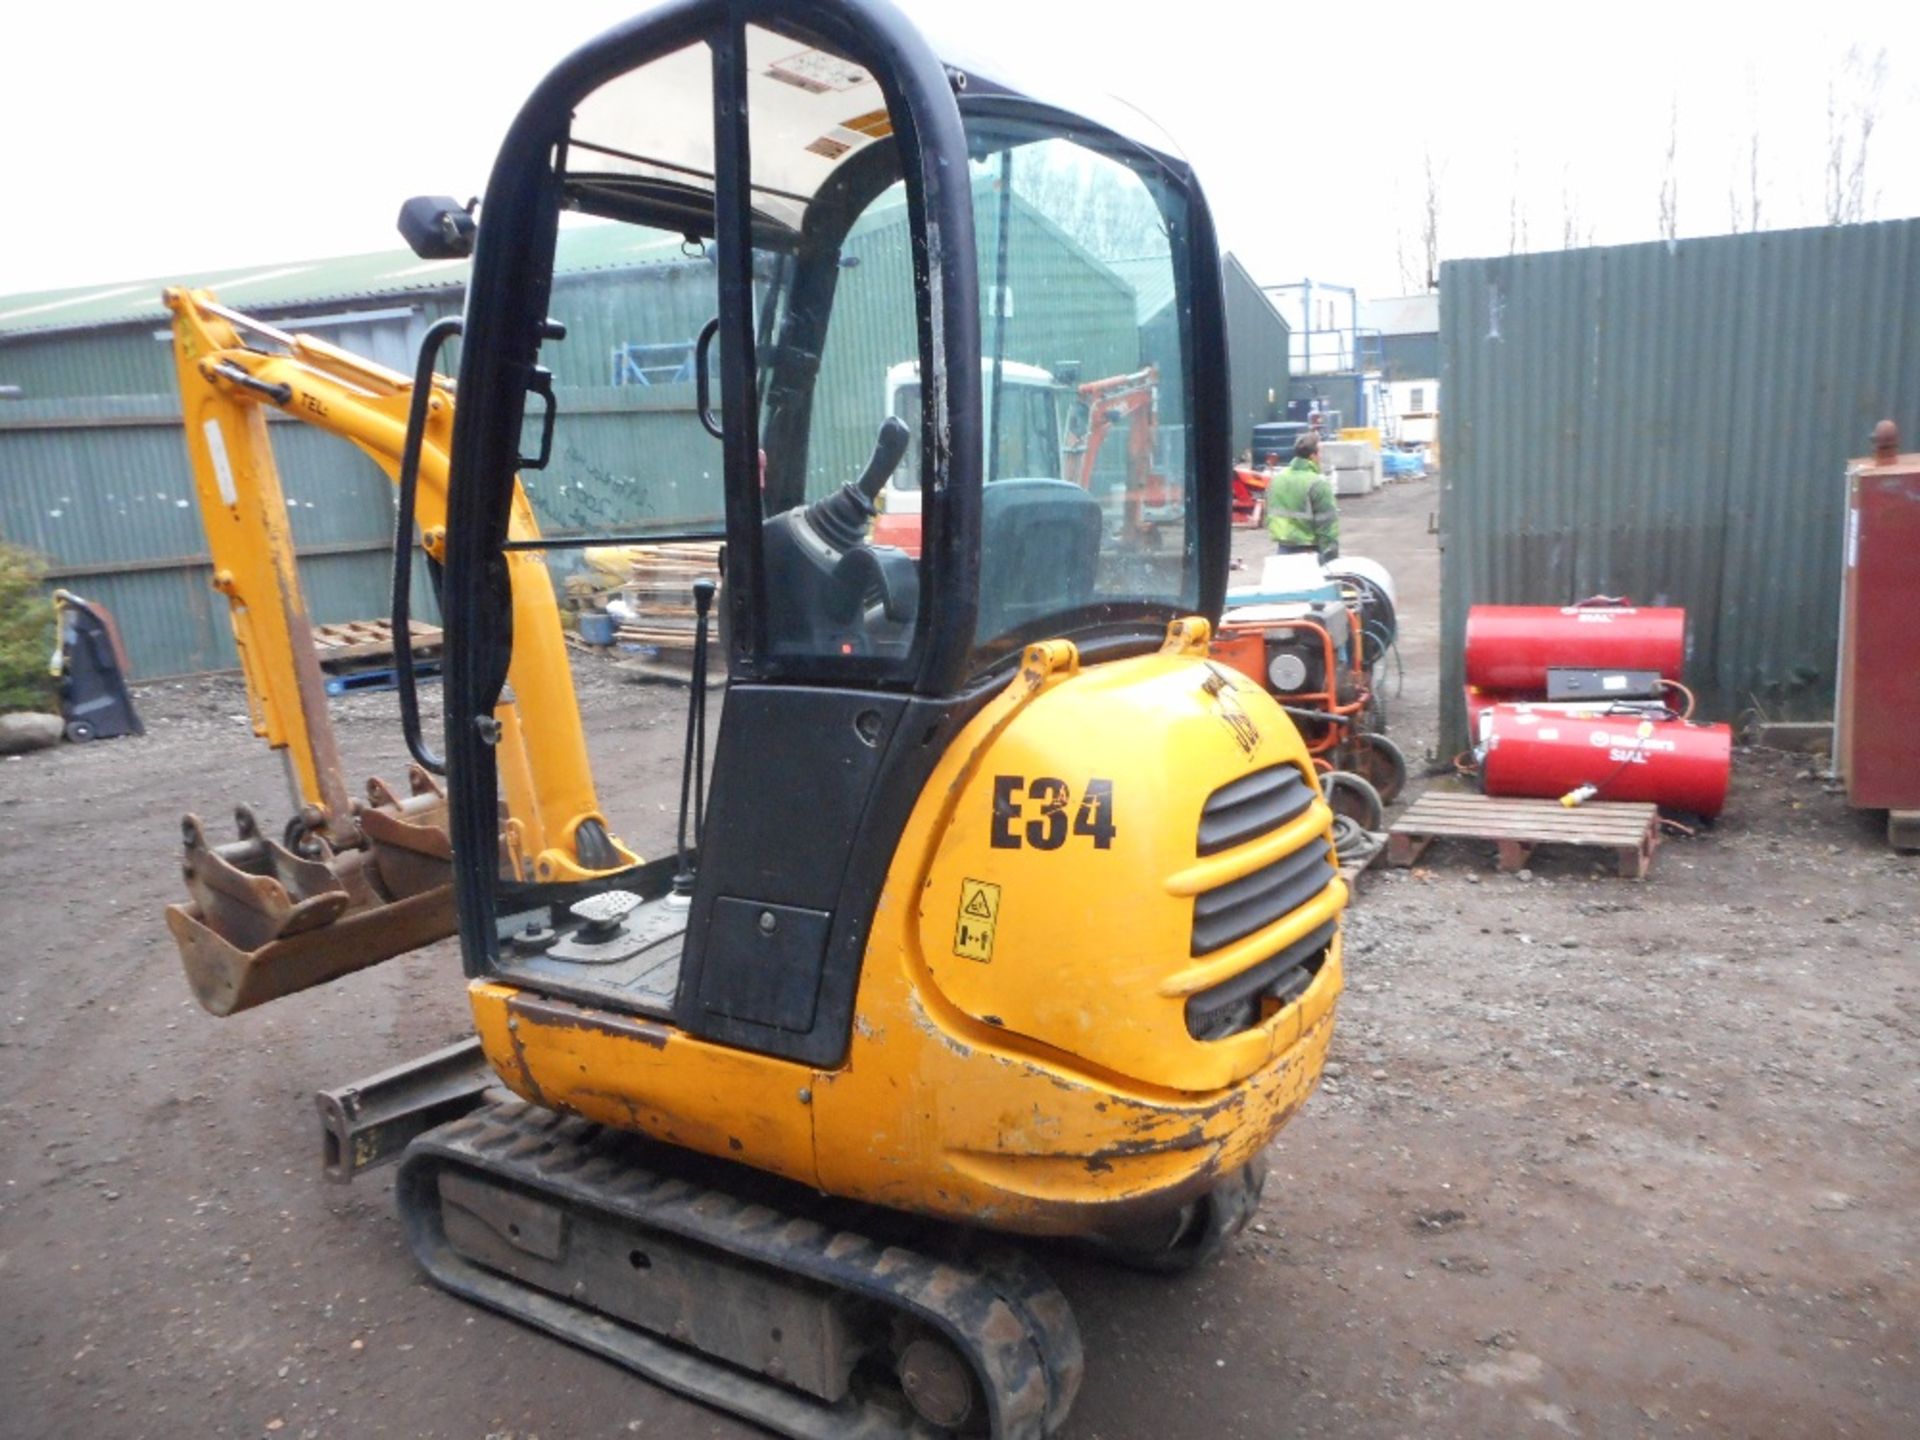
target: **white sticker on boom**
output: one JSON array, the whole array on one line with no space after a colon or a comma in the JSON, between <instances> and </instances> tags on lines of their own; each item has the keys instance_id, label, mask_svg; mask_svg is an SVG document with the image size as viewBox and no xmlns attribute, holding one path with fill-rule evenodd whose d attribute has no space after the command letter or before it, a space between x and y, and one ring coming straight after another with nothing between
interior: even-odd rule
<instances>
[{"instance_id":1,"label":"white sticker on boom","mask_svg":"<svg viewBox=\"0 0 1920 1440\"><path fill-rule=\"evenodd\" d=\"M1550 742L1557 741L1560 733L1556 727L1543 727L1537 733L1537 739L1542 742Z\"/></svg>"},{"instance_id":2,"label":"white sticker on boom","mask_svg":"<svg viewBox=\"0 0 1920 1440\"><path fill-rule=\"evenodd\" d=\"M1623 675L1607 675L1602 678L1602 689L1608 691L1625 691L1628 687L1627 677Z\"/></svg>"},{"instance_id":3,"label":"white sticker on boom","mask_svg":"<svg viewBox=\"0 0 1920 1440\"><path fill-rule=\"evenodd\" d=\"M203 428L215 473L217 486L223 503L230 506L237 505L237 494L230 462L224 444L224 438L217 419L209 418L203 422Z\"/></svg>"}]
</instances>

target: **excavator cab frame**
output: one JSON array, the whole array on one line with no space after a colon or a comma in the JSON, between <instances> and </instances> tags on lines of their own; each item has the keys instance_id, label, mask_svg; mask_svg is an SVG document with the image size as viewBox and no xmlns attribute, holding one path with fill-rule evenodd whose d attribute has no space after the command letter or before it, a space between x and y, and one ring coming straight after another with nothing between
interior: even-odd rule
<instances>
[{"instance_id":1,"label":"excavator cab frame","mask_svg":"<svg viewBox=\"0 0 1920 1440\"><path fill-rule=\"evenodd\" d=\"M1081 1343L1064 1298L1032 1261L950 1227L1076 1238L1147 1269L1184 1270L1220 1253L1258 1203L1267 1144L1314 1089L1334 1024L1346 893L1311 757L1271 696L1208 653L1226 587L1230 491L1222 282L1209 210L1190 171L1131 117L1097 122L943 60L885 0L676 0L578 50L537 89L508 133L479 214L449 455L432 443L421 494L445 497L442 587L448 836L469 1000L484 1061L517 1101L478 1093L468 1055L449 1051L322 1097L344 1173L404 1150L394 1192L413 1253L438 1284L789 1435L1036 1439L1059 1429L1081 1379ZM708 783L701 747L708 580L699 581L681 825L691 804L695 844L661 861L582 864L581 829L602 826L553 607L549 557L596 544L694 538L714 439L724 515L721 614L730 670ZM555 254L563 211L641 227L612 246L715 296L712 321L682 308L696 393L671 430L638 428L662 404L600 405L624 445L618 470L554 437L572 390L558 384ZM1007 364L1153 376L1188 421L1163 460L1173 498L1152 533L1114 522L1135 488L996 473ZM1074 180L1056 192L1129 204L1174 290L1176 325L1142 334L1131 289L1022 187L1027 164ZM917 558L874 538L875 502L912 431L859 399L909 347L917 354L923 543ZM515 475L555 460L592 472L594 526L542 516ZM182 377L294 398L308 382L241 355L181 351ZM462 212L431 204L402 213L427 250L465 243ZM437 415L426 378L378 409ZM1105 298L1107 329L1062 284L1073 273ZM842 324L858 297L880 296L880 324ZM556 810L540 797L571 775L576 802ZM860 249L884 231L900 270ZM600 502L637 493L631 518Z\"/></svg>"},{"instance_id":2,"label":"excavator cab frame","mask_svg":"<svg viewBox=\"0 0 1920 1440\"><path fill-rule=\"evenodd\" d=\"M878 4L700 0L661 8L577 51L534 93L507 136L485 196L466 311L444 596L451 634L445 681L449 789L463 945L469 976L526 982L585 1003L621 1005L618 997L516 960L515 933L565 923L565 905L612 886L655 900L669 885L671 862L555 888L499 875L491 859L497 809L494 712L513 645L501 560L519 559L503 525L530 413L540 420L541 352L563 210L673 229L709 247L717 268L721 443L726 502L724 604L731 676L715 751L713 789L674 1002L655 1011L691 1036L821 1065L845 1054L868 922L908 814L949 739L1007 680L1034 639L1069 638L1086 661L1154 651L1180 616L1218 617L1224 593L1228 490L1195 479L1179 544L1139 561L1172 581L1001 604L1009 566L986 500L1059 505L1066 480L983 486L983 397L1006 353L1005 283L1014 155L1025 145L1060 137L1132 170L1161 209L1180 305L1185 383L1194 394L1225 392L1225 341L1215 238L1206 204L1185 164L1139 141L941 62L898 13ZM848 233L877 195L903 185L914 262L913 319L921 371L924 534L918 565L859 534L871 513L846 512L838 565L868 576L867 602L885 599L885 635L827 633L803 618L823 602L793 585L814 539L791 540L806 499L812 387L832 323ZM846 157L810 196L757 185L755 140L780 133L766 113L764 37L859 68L885 99L874 142ZM710 185L579 129L601 91L702 44L711 55L714 123ZM1195 424L1186 433L1185 475L1227 474L1225 430ZM985 169L991 208L977 216L975 175ZM767 945L739 927L773 920Z\"/></svg>"}]
</instances>

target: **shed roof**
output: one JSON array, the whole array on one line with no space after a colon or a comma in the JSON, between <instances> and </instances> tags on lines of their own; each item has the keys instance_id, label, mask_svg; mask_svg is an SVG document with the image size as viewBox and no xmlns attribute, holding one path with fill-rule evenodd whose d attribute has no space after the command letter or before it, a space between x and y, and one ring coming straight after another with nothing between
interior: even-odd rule
<instances>
[{"instance_id":1,"label":"shed roof","mask_svg":"<svg viewBox=\"0 0 1920 1440\"><path fill-rule=\"evenodd\" d=\"M167 320L160 296L164 287L180 285L214 290L225 301L255 312L286 306L355 301L465 288L471 271L470 259L423 261L409 250L398 248L356 255L249 266L0 297L0 342L9 337ZM681 259L680 241L637 238L633 228L607 222L565 226L559 237L556 273L580 273Z\"/></svg>"},{"instance_id":2,"label":"shed roof","mask_svg":"<svg viewBox=\"0 0 1920 1440\"><path fill-rule=\"evenodd\" d=\"M268 313L282 308L361 302L464 289L471 275L471 259L424 261L408 249L399 248L363 254L238 267L187 274L0 296L0 345L8 339L167 321L161 291L172 286L213 290L223 301L252 312ZM570 275L677 262L686 257L682 241L613 222L564 223L557 241L555 274ZM1135 292L1136 313L1141 323L1171 302L1173 291L1171 268L1164 258L1092 263L1111 270ZM875 205L855 223L855 235L890 222L904 212L904 200L890 199ZM1018 194L1014 204L1078 254L1088 254L1082 246ZM976 175L975 192L990 192L995 182L991 176Z\"/></svg>"},{"instance_id":3,"label":"shed roof","mask_svg":"<svg viewBox=\"0 0 1920 1440\"><path fill-rule=\"evenodd\" d=\"M1121 258L1103 262L1132 288L1135 298L1136 322L1143 326L1174 301L1175 283L1173 267L1166 254L1151 256Z\"/></svg>"}]
</instances>

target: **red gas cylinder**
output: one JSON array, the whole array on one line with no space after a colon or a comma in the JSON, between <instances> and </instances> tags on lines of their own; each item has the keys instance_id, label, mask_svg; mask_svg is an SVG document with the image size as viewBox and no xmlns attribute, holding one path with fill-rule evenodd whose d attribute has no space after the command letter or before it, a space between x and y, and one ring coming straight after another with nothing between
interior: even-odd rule
<instances>
[{"instance_id":1,"label":"red gas cylinder","mask_svg":"<svg viewBox=\"0 0 1920 1440\"><path fill-rule=\"evenodd\" d=\"M1472 684L1464 686L1464 701L1469 735L1480 736L1482 716L1496 704L1523 702L1538 698L1537 692L1514 694L1484 690Z\"/></svg>"},{"instance_id":2,"label":"red gas cylinder","mask_svg":"<svg viewBox=\"0 0 1920 1440\"><path fill-rule=\"evenodd\" d=\"M1679 608L1644 608L1610 602L1588 601L1567 607L1476 605L1470 608L1465 635L1465 678L1470 685L1494 692L1545 693L1549 666L1607 670L1655 670L1668 679L1681 680L1685 656L1686 612Z\"/></svg>"},{"instance_id":3,"label":"red gas cylinder","mask_svg":"<svg viewBox=\"0 0 1920 1440\"><path fill-rule=\"evenodd\" d=\"M1489 795L1560 798L1584 786L1597 787L1590 799L1601 801L1645 801L1707 817L1717 816L1724 805L1730 774L1732 734L1727 724L1700 725L1677 719L1651 718L1632 713L1601 714L1590 708L1498 703L1484 711L1481 724L1483 786Z\"/></svg>"}]
</instances>

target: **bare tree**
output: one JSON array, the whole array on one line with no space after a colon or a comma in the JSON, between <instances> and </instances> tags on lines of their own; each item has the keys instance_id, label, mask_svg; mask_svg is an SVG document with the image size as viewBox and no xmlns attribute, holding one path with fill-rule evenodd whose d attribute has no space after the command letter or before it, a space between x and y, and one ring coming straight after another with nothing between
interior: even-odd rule
<instances>
[{"instance_id":1,"label":"bare tree","mask_svg":"<svg viewBox=\"0 0 1920 1440\"><path fill-rule=\"evenodd\" d=\"M1013 189L1015 196L1035 206L1098 259L1105 261L1165 255L1169 244L1165 222L1147 192L1139 187L1112 186L1083 156L1068 147L1030 147L1040 153L1036 163L1024 158L1014 167Z\"/></svg>"},{"instance_id":2,"label":"bare tree","mask_svg":"<svg viewBox=\"0 0 1920 1440\"><path fill-rule=\"evenodd\" d=\"M1524 200L1523 178L1519 151L1517 147L1513 152L1509 215L1509 254L1522 253L1529 249L1527 208Z\"/></svg>"},{"instance_id":3,"label":"bare tree","mask_svg":"<svg viewBox=\"0 0 1920 1440\"><path fill-rule=\"evenodd\" d=\"M1660 231L1662 238L1671 243L1677 239L1677 149L1678 117L1677 94L1670 100L1669 130L1659 195L1659 209Z\"/></svg>"},{"instance_id":4,"label":"bare tree","mask_svg":"<svg viewBox=\"0 0 1920 1440\"><path fill-rule=\"evenodd\" d=\"M1424 287L1429 290L1438 290L1440 201L1438 181L1430 148L1423 154L1424 184L1424 203L1422 221L1422 246L1425 265Z\"/></svg>"},{"instance_id":5,"label":"bare tree","mask_svg":"<svg viewBox=\"0 0 1920 1440\"><path fill-rule=\"evenodd\" d=\"M1869 61L1857 47L1850 47L1838 78L1829 82L1827 97L1828 140L1825 196L1827 222L1832 225L1859 223L1871 217L1878 195L1868 193L1867 168L1871 138L1879 120L1888 65L1888 52L1882 46Z\"/></svg>"},{"instance_id":6,"label":"bare tree","mask_svg":"<svg viewBox=\"0 0 1920 1440\"><path fill-rule=\"evenodd\" d=\"M1734 168L1726 184L1726 207L1732 230L1759 230L1761 226L1761 87L1751 65L1747 65L1747 172L1745 186L1741 186L1740 159L1734 159Z\"/></svg>"},{"instance_id":7,"label":"bare tree","mask_svg":"<svg viewBox=\"0 0 1920 1440\"><path fill-rule=\"evenodd\" d=\"M1424 278L1420 272L1420 263L1408 227L1403 224L1399 229L1396 242L1396 265L1402 294L1412 294L1423 288Z\"/></svg>"},{"instance_id":8,"label":"bare tree","mask_svg":"<svg viewBox=\"0 0 1920 1440\"><path fill-rule=\"evenodd\" d=\"M1404 195L1397 177L1393 185L1390 203L1391 213L1396 216L1395 239L1395 262L1402 294L1412 294L1422 287L1416 246L1403 202Z\"/></svg>"},{"instance_id":9,"label":"bare tree","mask_svg":"<svg viewBox=\"0 0 1920 1440\"><path fill-rule=\"evenodd\" d=\"M1741 192L1740 176L1736 173L1729 183L1730 230L1735 233L1743 231L1752 232L1760 229L1763 205L1760 175L1760 137L1757 128L1750 134L1747 158L1746 193L1744 201Z\"/></svg>"},{"instance_id":10,"label":"bare tree","mask_svg":"<svg viewBox=\"0 0 1920 1440\"><path fill-rule=\"evenodd\" d=\"M1578 198L1573 187L1570 167L1563 166L1562 189L1563 218L1561 244L1563 249L1579 248L1592 243L1593 233L1592 224L1583 222Z\"/></svg>"}]
</instances>

